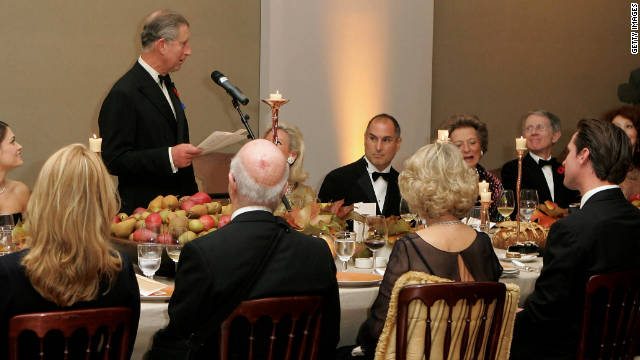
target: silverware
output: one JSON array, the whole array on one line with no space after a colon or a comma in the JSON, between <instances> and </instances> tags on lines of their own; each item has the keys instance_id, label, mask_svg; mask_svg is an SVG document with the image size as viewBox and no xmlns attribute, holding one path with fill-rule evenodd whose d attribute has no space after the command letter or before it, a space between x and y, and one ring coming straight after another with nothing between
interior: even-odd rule
<instances>
[{"instance_id":1,"label":"silverware","mask_svg":"<svg viewBox=\"0 0 640 360\"><path fill-rule=\"evenodd\" d=\"M538 268L529 266L517 260L513 259L512 258L512 263L522 270L530 272L538 272L539 270Z\"/></svg>"}]
</instances>

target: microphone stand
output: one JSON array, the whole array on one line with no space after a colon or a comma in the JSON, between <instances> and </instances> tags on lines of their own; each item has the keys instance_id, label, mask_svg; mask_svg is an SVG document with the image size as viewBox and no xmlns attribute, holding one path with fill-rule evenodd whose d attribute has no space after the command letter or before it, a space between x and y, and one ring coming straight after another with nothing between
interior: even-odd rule
<instances>
[{"instance_id":1,"label":"microphone stand","mask_svg":"<svg viewBox=\"0 0 640 360\"><path fill-rule=\"evenodd\" d=\"M234 98L232 98L232 103L234 107L240 115L241 121L245 127L248 133L247 136L248 139L253 140L255 139L255 136L248 122L249 116L250 115L245 115L241 110L239 104L239 102ZM291 211L291 206L289 203L287 198L283 195L281 199L287 211Z\"/></svg>"}]
</instances>

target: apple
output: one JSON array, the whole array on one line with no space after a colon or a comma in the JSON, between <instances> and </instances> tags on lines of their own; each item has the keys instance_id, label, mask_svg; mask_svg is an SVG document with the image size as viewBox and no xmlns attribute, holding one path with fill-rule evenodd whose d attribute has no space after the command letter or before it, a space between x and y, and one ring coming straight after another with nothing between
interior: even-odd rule
<instances>
[{"instance_id":1,"label":"apple","mask_svg":"<svg viewBox=\"0 0 640 360\"><path fill-rule=\"evenodd\" d=\"M160 214L156 213L151 213L145 218L145 223L148 228L158 228L162 225L163 220Z\"/></svg>"},{"instance_id":2,"label":"apple","mask_svg":"<svg viewBox=\"0 0 640 360\"><path fill-rule=\"evenodd\" d=\"M208 203L212 201L211 197L206 193L204 192L198 192L196 193L190 197L190 200L194 201L198 204L203 204Z\"/></svg>"},{"instance_id":3,"label":"apple","mask_svg":"<svg viewBox=\"0 0 640 360\"><path fill-rule=\"evenodd\" d=\"M216 227L216 222L214 218L210 215L203 215L199 217L198 220L200 220L204 226L204 230L209 230L212 228Z\"/></svg>"},{"instance_id":4,"label":"apple","mask_svg":"<svg viewBox=\"0 0 640 360\"><path fill-rule=\"evenodd\" d=\"M198 204L194 201L190 199L185 201L180 205L180 209L185 211L186 212L187 212L194 206Z\"/></svg>"},{"instance_id":5,"label":"apple","mask_svg":"<svg viewBox=\"0 0 640 360\"><path fill-rule=\"evenodd\" d=\"M147 209L141 207L137 207L133 212L133 214L141 214L147 211Z\"/></svg>"},{"instance_id":6,"label":"apple","mask_svg":"<svg viewBox=\"0 0 640 360\"><path fill-rule=\"evenodd\" d=\"M204 228L204 224L198 219L193 219L189 221L189 230L195 232L193 233L198 233L202 231Z\"/></svg>"},{"instance_id":7,"label":"apple","mask_svg":"<svg viewBox=\"0 0 640 360\"><path fill-rule=\"evenodd\" d=\"M220 215L218 219L218 229L224 226L231 221L231 215L226 214L224 215Z\"/></svg>"},{"instance_id":8,"label":"apple","mask_svg":"<svg viewBox=\"0 0 640 360\"><path fill-rule=\"evenodd\" d=\"M639 200L640 200L640 193L635 193L637 194L634 194L629 197L629 201L633 203L634 201Z\"/></svg>"},{"instance_id":9,"label":"apple","mask_svg":"<svg viewBox=\"0 0 640 360\"><path fill-rule=\"evenodd\" d=\"M141 229L136 229L133 233L133 240L136 242L155 242L156 238L156 234L152 231L148 229L144 228L139 228Z\"/></svg>"},{"instance_id":10,"label":"apple","mask_svg":"<svg viewBox=\"0 0 640 360\"><path fill-rule=\"evenodd\" d=\"M171 245L176 243L176 242L171 234L167 232L164 232L158 236L158 243Z\"/></svg>"}]
</instances>

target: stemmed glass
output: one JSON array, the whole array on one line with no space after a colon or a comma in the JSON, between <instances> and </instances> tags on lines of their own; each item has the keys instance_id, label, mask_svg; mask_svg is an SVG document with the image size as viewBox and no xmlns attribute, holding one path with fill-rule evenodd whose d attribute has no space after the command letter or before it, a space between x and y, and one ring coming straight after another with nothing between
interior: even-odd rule
<instances>
[{"instance_id":1,"label":"stemmed glass","mask_svg":"<svg viewBox=\"0 0 640 360\"><path fill-rule=\"evenodd\" d=\"M174 261L175 267L176 272L182 247L182 244L178 242L179 237L188 230L185 227L180 226L171 228L170 233L174 242L173 244L166 244L166 252L169 257Z\"/></svg>"},{"instance_id":2,"label":"stemmed glass","mask_svg":"<svg viewBox=\"0 0 640 360\"><path fill-rule=\"evenodd\" d=\"M399 211L400 217L406 222L410 224L413 221L417 221L418 215L414 213L411 213L409 206L407 202L404 198L401 198L400 202Z\"/></svg>"},{"instance_id":3,"label":"stemmed glass","mask_svg":"<svg viewBox=\"0 0 640 360\"><path fill-rule=\"evenodd\" d=\"M12 214L0 214L0 229L7 229L12 230L15 224L14 219Z\"/></svg>"},{"instance_id":4,"label":"stemmed glass","mask_svg":"<svg viewBox=\"0 0 640 360\"><path fill-rule=\"evenodd\" d=\"M482 207L480 206L473 206L470 210L468 216L467 215L466 225L470 225L473 229L478 230L480 229L481 217Z\"/></svg>"},{"instance_id":5,"label":"stemmed glass","mask_svg":"<svg viewBox=\"0 0 640 360\"><path fill-rule=\"evenodd\" d=\"M385 245L388 235L388 230L385 217L381 215L375 215L373 216L367 216L365 220L365 225L363 238L365 246L372 252L372 272L376 274L376 252Z\"/></svg>"},{"instance_id":6,"label":"stemmed glass","mask_svg":"<svg viewBox=\"0 0 640 360\"><path fill-rule=\"evenodd\" d=\"M525 221L529 222L538 204L538 198L537 191L532 189L522 189L520 193L519 214Z\"/></svg>"},{"instance_id":7,"label":"stemmed glass","mask_svg":"<svg viewBox=\"0 0 640 360\"><path fill-rule=\"evenodd\" d=\"M343 271L347 271L347 263L354 254L356 246L356 235L354 232L342 231L336 233L333 235L336 253L338 257L342 262L343 266Z\"/></svg>"},{"instance_id":8,"label":"stemmed glass","mask_svg":"<svg viewBox=\"0 0 640 360\"><path fill-rule=\"evenodd\" d=\"M14 227L14 220L12 214L0 214L0 256L5 255L9 253L14 251L14 245L12 241L12 231Z\"/></svg>"},{"instance_id":9,"label":"stemmed glass","mask_svg":"<svg viewBox=\"0 0 640 360\"><path fill-rule=\"evenodd\" d=\"M151 243L140 243L137 245L138 259L138 265L143 273L147 278L152 279L155 273L159 268L161 263L161 257L164 246L163 244Z\"/></svg>"},{"instance_id":10,"label":"stemmed glass","mask_svg":"<svg viewBox=\"0 0 640 360\"><path fill-rule=\"evenodd\" d=\"M514 195L513 191L508 189L504 189L501 193L498 199L497 205L498 211L503 217L503 221L508 220L510 215L513 213L515 204Z\"/></svg>"}]
</instances>

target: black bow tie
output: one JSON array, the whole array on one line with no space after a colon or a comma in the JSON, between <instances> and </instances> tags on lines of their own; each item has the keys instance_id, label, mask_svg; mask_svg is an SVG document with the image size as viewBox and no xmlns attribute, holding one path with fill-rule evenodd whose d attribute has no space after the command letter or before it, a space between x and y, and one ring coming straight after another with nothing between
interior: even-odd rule
<instances>
[{"instance_id":1,"label":"black bow tie","mask_svg":"<svg viewBox=\"0 0 640 360\"><path fill-rule=\"evenodd\" d=\"M539 159L538 164L541 168L547 165L553 166L554 164L554 163L553 159L549 160L547 160Z\"/></svg>"},{"instance_id":2,"label":"black bow tie","mask_svg":"<svg viewBox=\"0 0 640 360\"><path fill-rule=\"evenodd\" d=\"M158 77L160 81L160 85L162 85L164 83L167 89L170 89L173 85L169 74L165 75L158 75Z\"/></svg>"},{"instance_id":3,"label":"black bow tie","mask_svg":"<svg viewBox=\"0 0 640 360\"><path fill-rule=\"evenodd\" d=\"M380 177L381 177L388 182L391 180L391 174L390 172L384 173L378 172L374 172L373 171L372 176L373 181L375 181Z\"/></svg>"}]
</instances>

